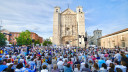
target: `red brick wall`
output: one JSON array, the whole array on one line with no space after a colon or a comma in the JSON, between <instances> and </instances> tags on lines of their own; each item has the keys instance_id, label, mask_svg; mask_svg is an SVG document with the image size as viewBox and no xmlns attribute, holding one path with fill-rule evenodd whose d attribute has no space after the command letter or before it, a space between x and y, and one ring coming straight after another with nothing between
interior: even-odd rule
<instances>
[{"instance_id":1,"label":"red brick wall","mask_svg":"<svg viewBox=\"0 0 128 72\"><path fill-rule=\"evenodd\" d=\"M16 40L17 36L18 38L21 32L10 32L11 36L7 37L10 38L8 40L12 45L14 43L15 46L17 42ZM43 42L43 38L38 36L36 33L32 32L31 33L30 37L35 40L39 40L41 44Z\"/></svg>"},{"instance_id":2,"label":"red brick wall","mask_svg":"<svg viewBox=\"0 0 128 72\"><path fill-rule=\"evenodd\" d=\"M43 38L41 37L39 37L40 44L41 43L43 42Z\"/></svg>"},{"instance_id":3,"label":"red brick wall","mask_svg":"<svg viewBox=\"0 0 128 72\"><path fill-rule=\"evenodd\" d=\"M16 40L17 37L19 37L20 32L10 32L11 36L9 38L9 42L12 44L16 45L17 41Z\"/></svg>"}]
</instances>

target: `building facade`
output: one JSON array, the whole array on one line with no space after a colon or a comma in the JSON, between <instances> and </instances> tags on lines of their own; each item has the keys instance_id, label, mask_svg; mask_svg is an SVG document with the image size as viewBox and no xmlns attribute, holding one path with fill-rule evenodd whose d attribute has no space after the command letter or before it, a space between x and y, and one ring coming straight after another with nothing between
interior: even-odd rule
<instances>
[{"instance_id":1,"label":"building facade","mask_svg":"<svg viewBox=\"0 0 128 72\"><path fill-rule=\"evenodd\" d=\"M12 44L16 45L17 43L16 38L18 38L19 37L21 32L9 32L8 30L4 29L0 32L4 34L5 34L7 39L7 42L8 40L10 44ZM43 42L43 38L37 35L36 33L32 32L31 31L31 36L30 34L31 39L38 40L39 40L41 44ZM9 35L6 34L11 34Z\"/></svg>"},{"instance_id":2,"label":"building facade","mask_svg":"<svg viewBox=\"0 0 128 72\"><path fill-rule=\"evenodd\" d=\"M93 36L88 36L88 44L91 45L99 46L99 44L98 40L101 36L102 38L102 30L97 30L99 29L93 31Z\"/></svg>"},{"instance_id":3,"label":"building facade","mask_svg":"<svg viewBox=\"0 0 128 72\"><path fill-rule=\"evenodd\" d=\"M65 10L62 12L60 11L60 7L55 7L54 9L53 24L53 44L59 46L68 46L66 45L75 46L84 47L85 45L84 39L85 35L85 19L84 15L83 8L79 6L79 7L76 8L76 12L72 11L74 10L69 9L69 8ZM79 35L81 35L81 38L79 38Z\"/></svg>"},{"instance_id":4,"label":"building facade","mask_svg":"<svg viewBox=\"0 0 128 72\"><path fill-rule=\"evenodd\" d=\"M53 44L53 37L49 37L49 39Z\"/></svg>"},{"instance_id":5,"label":"building facade","mask_svg":"<svg viewBox=\"0 0 128 72\"><path fill-rule=\"evenodd\" d=\"M100 38L101 46L101 47L110 48L115 48L119 47L120 48L124 48L128 47L128 28L121 30L113 33L111 34L106 35Z\"/></svg>"}]
</instances>

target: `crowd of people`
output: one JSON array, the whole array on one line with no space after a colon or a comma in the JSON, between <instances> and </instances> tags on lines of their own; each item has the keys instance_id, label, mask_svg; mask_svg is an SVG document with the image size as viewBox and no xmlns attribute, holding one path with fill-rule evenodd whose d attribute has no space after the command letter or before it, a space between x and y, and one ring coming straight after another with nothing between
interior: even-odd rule
<instances>
[{"instance_id":1,"label":"crowd of people","mask_svg":"<svg viewBox=\"0 0 128 72\"><path fill-rule=\"evenodd\" d=\"M74 47L66 48L67 47L63 48L52 47L48 48L44 47L39 47L15 47L1 48L0 51L0 72L127 72L128 70L128 49L126 48L113 49L103 48L78 48Z\"/></svg>"}]
</instances>

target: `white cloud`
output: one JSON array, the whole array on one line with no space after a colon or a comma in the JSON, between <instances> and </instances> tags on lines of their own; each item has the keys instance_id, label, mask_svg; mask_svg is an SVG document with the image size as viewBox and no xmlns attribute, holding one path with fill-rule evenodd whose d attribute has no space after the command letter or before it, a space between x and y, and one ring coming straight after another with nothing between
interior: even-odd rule
<instances>
[{"instance_id":1,"label":"white cloud","mask_svg":"<svg viewBox=\"0 0 128 72\"><path fill-rule=\"evenodd\" d=\"M54 8L56 5L60 6L58 5L62 6L68 2L57 0L58 1L52 0L36 0L38 1L32 0L17 0L19 1L15 0L1 0L0 3L0 19L3 20L3 28L4 28L10 31L17 32L23 31L27 29L28 30L35 32L41 36L45 38L49 38L47 37L52 36L53 24L52 20L53 18L53 14ZM70 0L69 2L71 2Z\"/></svg>"}]
</instances>

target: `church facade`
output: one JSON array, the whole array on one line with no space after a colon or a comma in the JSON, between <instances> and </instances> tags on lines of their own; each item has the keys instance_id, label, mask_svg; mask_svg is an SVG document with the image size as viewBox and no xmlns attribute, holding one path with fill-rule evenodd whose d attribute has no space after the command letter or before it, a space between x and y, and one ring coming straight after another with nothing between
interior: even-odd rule
<instances>
[{"instance_id":1,"label":"church facade","mask_svg":"<svg viewBox=\"0 0 128 72\"><path fill-rule=\"evenodd\" d=\"M68 8L62 12L60 11L60 7L55 7L54 9L53 24L53 44L59 46L68 46L66 45L72 46L85 47L84 36L85 38L85 18L83 10L83 8L79 6L79 7L76 8L76 12L75 12L69 8Z\"/></svg>"}]
</instances>

